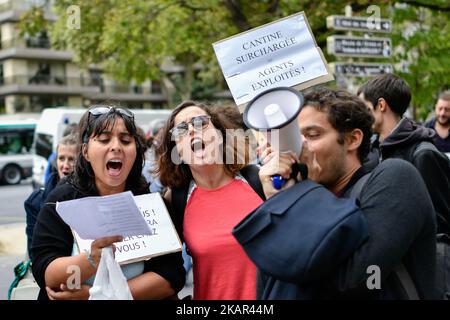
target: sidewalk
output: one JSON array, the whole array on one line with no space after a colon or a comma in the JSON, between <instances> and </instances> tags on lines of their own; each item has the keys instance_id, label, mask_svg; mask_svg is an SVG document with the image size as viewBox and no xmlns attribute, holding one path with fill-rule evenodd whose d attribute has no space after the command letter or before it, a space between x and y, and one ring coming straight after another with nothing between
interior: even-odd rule
<instances>
[{"instance_id":1,"label":"sidewalk","mask_svg":"<svg viewBox=\"0 0 450 320\"><path fill-rule=\"evenodd\" d=\"M26 244L25 223L16 223L10 224L0 225L0 256L24 255L26 251Z\"/></svg>"},{"instance_id":2,"label":"sidewalk","mask_svg":"<svg viewBox=\"0 0 450 320\"><path fill-rule=\"evenodd\" d=\"M25 223L16 223L10 224L0 225L0 300L6 300L8 289L14 278L13 268L23 259L26 251L26 246Z\"/></svg>"}]
</instances>

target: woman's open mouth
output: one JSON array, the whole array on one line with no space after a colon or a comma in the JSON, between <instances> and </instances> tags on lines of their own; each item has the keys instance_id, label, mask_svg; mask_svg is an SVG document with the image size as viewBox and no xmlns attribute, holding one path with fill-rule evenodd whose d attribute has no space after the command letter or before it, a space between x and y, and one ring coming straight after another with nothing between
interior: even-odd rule
<instances>
[{"instance_id":1,"label":"woman's open mouth","mask_svg":"<svg viewBox=\"0 0 450 320\"><path fill-rule=\"evenodd\" d=\"M198 138L194 138L191 142L191 149L196 157L203 157L204 154L205 144L202 139Z\"/></svg>"},{"instance_id":2,"label":"woman's open mouth","mask_svg":"<svg viewBox=\"0 0 450 320\"><path fill-rule=\"evenodd\" d=\"M110 176L114 176L114 177L119 175L121 171L122 167L122 161L117 159L111 159L113 160L109 160L106 165L107 171Z\"/></svg>"},{"instance_id":3,"label":"woman's open mouth","mask_svg":"<svg viewBox=\"0 0 450 320\"><path fill-rule=\"evenodd\" d=\"M70 171L64 171L63 169L62 173L64 176L68 176L70 173Z\"/></svg>"}]
</instances>

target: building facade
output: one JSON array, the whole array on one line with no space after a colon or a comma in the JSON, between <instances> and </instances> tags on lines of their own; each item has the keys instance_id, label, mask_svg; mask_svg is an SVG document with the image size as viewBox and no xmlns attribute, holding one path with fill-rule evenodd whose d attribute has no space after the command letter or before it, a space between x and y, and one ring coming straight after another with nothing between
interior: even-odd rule
<instances>
[{"instance_id":1,"label":"building facade","mask_svg":"<svg viewBox=\"0 0 450 320\"><path fill-rule=\"evenodd\" d=\"M31 7L30 1L24 0L0 0L0 113L39 112L45 107L68 106L79 107L106 101L115 101L132 108L164 108L168 101L166 92L159 82L147 81L140 85L130 84L120 84L105 75L99 67L93 66L87 70L80 69L73 61L73 52L52 49L48 35L44 32L32 37L20 35L18 25L21 15ZM54 21L55 16L47 9L46 18Z\"/></svg>"}]
</instances>

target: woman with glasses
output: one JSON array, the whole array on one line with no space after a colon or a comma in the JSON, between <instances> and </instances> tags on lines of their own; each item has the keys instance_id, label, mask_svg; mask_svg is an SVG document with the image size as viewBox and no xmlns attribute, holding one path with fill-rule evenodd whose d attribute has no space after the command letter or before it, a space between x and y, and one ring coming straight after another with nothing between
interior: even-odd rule
<instances>
[{"instance_id":1,"label":"woman with glasses","mask_svg":"<svg viewBox=\"0 0 450 320\"><path fill-rule=\"evenodd\" d=\"M227 124L226 119L213 112L211 107L196 102L186 101L178 106L172 113L163 130L161 146L158 150L160 181L171 189L165 195L166 200L172 204L173 218L176 227L183 236L188 249L193 259L193 298L201 300L208 299L225 300L256 299L256 269L230 232L244 217L264 201L254 189L253 179L244 179L240 174L247 163L244 157L240 157L237 152L238 146L230 147L229 138L225 130L232 127ZM260 187L256 166L251 175L256 178Z\"/></svg>"},{"instance_id":2,"label":"woman with glasses","mask_svg":"<svg viewBox=\"0 0 450 320\"><path fill-rule=\"evenodd\" d=\"M81 198L89 196L104 196L131 190L134 195L148 194L148 185L141 174L144 157L142 143L138 136L133 114L128 110L120 107L96 106L88 110L79 122L81 146L74 172L67 182L56 187L49 195L46 203L40 212L35 226L32 244L33 262L33 274L41 289L38 299L87 299L101 256L101 249L121 240L121 237L106 237L93 241L90 252L78 252L70 228L59 216L55 208L55 202ZM147 261L134 263L123 266L122 270L127 278L130 290L134 299L163 299L175 295L184 285L185 273L180 252L152 258ZM67 281L74 273L66 272L75 266L79 266L81 288L69 289Z\"/></svg>"}]
</instances>

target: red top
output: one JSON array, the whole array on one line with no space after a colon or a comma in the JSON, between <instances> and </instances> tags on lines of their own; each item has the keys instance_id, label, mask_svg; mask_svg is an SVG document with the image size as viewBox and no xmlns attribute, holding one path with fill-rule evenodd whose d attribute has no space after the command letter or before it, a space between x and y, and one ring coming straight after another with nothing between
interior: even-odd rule
<instances>
[{"instance_id":1,"label":"red top","mask_svg":"<svg viewBox=\"0 0 450 320\"><path fill-rule=\"evenodd\" d=\"M197 187L192 193L186 207L184 221L184 238L193 259L194 293L192 298L200 300L248 300L256 298L256 268L231 233L232 229L245 217L263 202L251 187L244 181L236 179L226 185L213 190L208 190Z\"/></svg>"}]
</instances>

